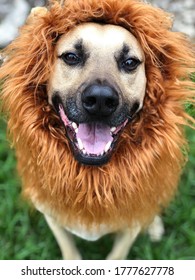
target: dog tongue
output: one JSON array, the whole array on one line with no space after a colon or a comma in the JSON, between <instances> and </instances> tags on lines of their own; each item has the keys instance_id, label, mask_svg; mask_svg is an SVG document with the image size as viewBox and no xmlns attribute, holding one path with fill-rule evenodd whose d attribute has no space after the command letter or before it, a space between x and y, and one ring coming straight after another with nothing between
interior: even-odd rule
<instances>
[{"instance_id":1,"label":"dog tongue","mask_svg":"<svg viewBox=\"0 0 195 280\"><path fill-rule=\"evenodd\" d=\"M93 154L98 155L103 153L105 149L106 144L113 141L113 138L110 133L110 127L104 124L100 123L92 123L88 124L86 123L82 123L84 124L79 124L77 136L77 140L80 139L85 150L88 154Z\"/></svg>"}]
</instances>

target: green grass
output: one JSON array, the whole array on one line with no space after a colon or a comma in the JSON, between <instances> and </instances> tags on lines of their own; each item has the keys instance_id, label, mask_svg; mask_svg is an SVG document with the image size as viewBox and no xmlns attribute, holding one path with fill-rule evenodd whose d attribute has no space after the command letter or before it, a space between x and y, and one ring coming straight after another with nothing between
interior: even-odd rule
<instances>
[{"instance_id":1,"label":"green grass","mask_svg":"<svg viewBox=\"0 0 195 280\"><path fill-rule=\"evenodd\" d=\"M13 151L10 150L5 134L5 123L1 118L0 123L0 260L6 260L11 259L15 260L22 259L61 259L60 251L53 236L47 226L42 215L36 211L32 211L20 195L20 182L15 169L16 163ZM187 133L190 144L190 152L189 161L182 176L178 194L163 216L166 231L162 241L155 243L151 243L147 234L140 235L134 245L128 257L130 259L195 259L195 164L195 132L187 128ZM90 243L77 238L76 241L84 259L103 259L109 251L112 245L113 235L104 237L99 241Z\"/></svg>"}]
</instances>

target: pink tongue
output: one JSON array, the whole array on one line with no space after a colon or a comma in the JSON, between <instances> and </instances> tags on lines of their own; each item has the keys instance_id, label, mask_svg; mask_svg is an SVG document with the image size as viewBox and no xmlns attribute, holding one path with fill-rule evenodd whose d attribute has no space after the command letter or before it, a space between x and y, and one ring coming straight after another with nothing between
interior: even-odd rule
<instances>
[{"instance_id":1,"label":"pink tongue","mask_svg":"<svg viewBox=\"0 0 195 280\"><path fill-rule=\"evenodd\" d=\"M113 137L110 134L110 127L104 124L100 123L92 123L90 124L79 124L77 136L77 139L80 138L83 144L85 151L90 154L94 154L98 155L104 152L106 144L111 141L113 141Z\"/></svg>"}]
</instances>

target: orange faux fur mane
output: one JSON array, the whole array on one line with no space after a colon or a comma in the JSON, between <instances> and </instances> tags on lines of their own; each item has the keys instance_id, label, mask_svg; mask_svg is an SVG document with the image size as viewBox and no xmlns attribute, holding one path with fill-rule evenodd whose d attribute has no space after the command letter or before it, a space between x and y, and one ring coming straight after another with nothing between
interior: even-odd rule
<instances>
[{"instance_id":1,"label":"orange faux fur mane","mask_svg":"<svg viewBox=\"0 0 195 280\"><path fill-rule=\"evenodd\" d=\"M131 224L135 220L147 223L165 206L174 195L185 159L185 151L186 144L182 126L194 121L184 112L184 103L192 100L194 93L193 86L188 74L193 71L195 60L192 47L185 36L171 31L171 22L170 15L161 10L135 0L86 0L74 1L67 1L62 7L57 1L53 1L47 12L29 19L20 32L20 36L6 49L7 60L1 68L0 77L4 79L3 90L3 100L4 108L8 113L8 126L16 151L18 162L18 169L22 178L24 195L41 207L50 209L51 214L55 213L59 221L73 223L79 220L87 225L94 223L109 223L117 228L118 221ZM147 88L143 109L135 120L127 126L120 138L117 149L107 165L100 167L92 167L80 165L73 157L66 138L64 129L57 115L48 103L46 89L48 78L51 73L55 54L55 46L59 37L78 24L91 21L107 23L123 26L134 34L143 49L146 59Z\"/></svg>"}]
</instances>

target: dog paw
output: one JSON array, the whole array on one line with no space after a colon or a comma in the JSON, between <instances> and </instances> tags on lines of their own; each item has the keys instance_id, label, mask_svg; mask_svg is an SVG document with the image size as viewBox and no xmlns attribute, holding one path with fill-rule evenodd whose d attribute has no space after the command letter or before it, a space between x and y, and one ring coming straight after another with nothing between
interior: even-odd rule
<instances>
[{"instance_id":1,"label":"dog paw","mask_svg":"<svg viewBox=\"0 0 195 280\"><path fill-rule=\"evenodd\" d=\"M62 253L63 259L66 260L82 260L82 257L80 253L78 252L71 252L69 253L65 252L67 253Z\"/></svg>"},{"instance_id":2,"label":"dog paw","mask_svg":"<svg viewBox=\"0 0 195 280\"><path fill-rule=\"evenodd\" d=\"M153 221L148 228L148 233L151 241L156 242L160 241L161 240L164 233L165 232L164 227L162 220L159 216L156 216Z\"/></svg>"},{"instance_id":3,"label":"dog paw","mask_svg":"<svg viewBox=\"0 0 195 280\"><path fill-rule=\"evenodd\" d=\"M119 253L121 252L117 253L116 252L114 253L110 253L106 258L106 260L124 260L127 258L127 254L129 253Z\"/></svg>"}]
</instances>

